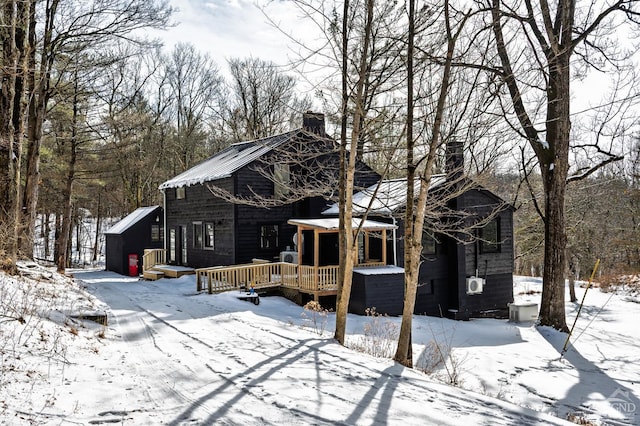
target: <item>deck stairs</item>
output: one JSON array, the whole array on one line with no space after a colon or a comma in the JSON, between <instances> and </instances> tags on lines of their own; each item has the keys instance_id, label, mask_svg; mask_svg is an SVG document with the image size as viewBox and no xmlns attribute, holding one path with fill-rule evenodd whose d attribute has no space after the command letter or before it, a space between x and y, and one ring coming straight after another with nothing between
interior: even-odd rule
<instances>
[{"instance_id":1,"label":"deck stairs","mask_svg":"<svg viewBox=\"0 0 640 426\"><path fill-rule=\"evenodd\" d=\"M166 250L162 249L145 249L143 257L143 278L147 280L157 280L163 278L178 278L184 275L191 275L195 274L195 269L187 267L175 265L170 265L166 263Z\"/></svg>"}]
</instances>

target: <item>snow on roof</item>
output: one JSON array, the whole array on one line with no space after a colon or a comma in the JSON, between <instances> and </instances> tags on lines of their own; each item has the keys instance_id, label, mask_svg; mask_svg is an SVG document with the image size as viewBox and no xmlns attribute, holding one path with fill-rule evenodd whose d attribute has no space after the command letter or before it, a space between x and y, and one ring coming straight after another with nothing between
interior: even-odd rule
<instances>
[{"instance_id":1,"label":"snow on roof","mask_svg":"<svg viewBox=\"0 0 640 426\"><path fill-rule=\"evenodd\" d=\"M406 205L407 179L401 179L383 180L379 184L375 184L353 195L353 214L364 214L371 205L369 213L381 215L389 215ZM434 188L443 183L446 178L444 174L432 175L430 187ZM339 213L338 204L334 204L321 214L328 215L335 215ZM420 180L415 180L414 185L416 194L419 192Z\"/></svg>"},{"instance_id":2,"label":"snow on roof","mask_svg":"<svg viewBox=\"0 0 640 426\"><path fill-rule=\"evenodd\" d=\"M331 231L337 231L339 228L339 218L324 218L322 219L289 219L288 224L322 230ZM396 229L397 225L370 220L365 220L362 228L371 231L388 229ZM352 218L352 229L357 229L360 225L362 219L358 218Z\"/></svg>"},{"instance_id":3,"label":"snow on roof","mask_svg":"<svg viewBox=\"0 0 640 426\"><path fill-rule=\"evenodd\" d=\"M374 266L358 267L354 267L353 270L355 273L359 273L361 275L381 275L400 274L404 273L404 268L392 265L386 265L384 266Z\"/></svg>"},{"instance_id":4,"label":"snow on roof","mask_svg":"<svg viewBox=\"0 0 640 426\"><path fill-rule=\"evenodd\" d=\"M195 185L231 176L231 174L248 164L254 161L291 139L292 136L300 132L298 129L270 137L251 141L236 143L219 152L208 159L167 181L160 185L159 189L175 188L179 187Z\"/></svg>"},{"instance_id":5,"label":"snow on roof","mask_svg":"<svg viewBox=\"0 0 640 426\"><path fill-rule=\"evenodd\" d=\"M160 206L152 206L148 207L142 207L137 209L125 217L106 231L104 234L121 234L135 224L155 211Z\"/></svg>"}]
</instances>

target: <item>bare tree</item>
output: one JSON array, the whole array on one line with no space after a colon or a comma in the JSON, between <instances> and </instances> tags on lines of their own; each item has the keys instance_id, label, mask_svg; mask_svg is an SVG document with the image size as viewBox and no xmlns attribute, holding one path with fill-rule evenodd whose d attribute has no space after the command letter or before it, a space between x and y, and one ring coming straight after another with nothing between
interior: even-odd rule
<instances>
[{"instance_id":1,"label":"bare tree","mask_svg":"<svg viewBox=\"0 0 640 426\"><path fill-rule=\"evenodd\" d=\"M3 235L0 252L7 250L8 267L13 273L18 255L18 239L21 229L21 177L23 142L27 104L28 51L33 47L29 45L31 25L28 23L32 16L31 10L35 5L35 1L25 1L3 0L0 4L0 73L1 77L0 106L0 151L2 171L0 177L0 231Z\"/></svg>"},{"instance_id":2,"label":"bare tree","mask_svg":"<svg viewBox=\"0 0 640 426\"><path fill-rule=\"evenodd\" d=\"M198 52L193 45L182 43L176 45L167 59L167 64L165 69L167 89L165 99L168 103L165 111L173 128L169 149L169 155L174 159L173 170L175 174L187 169L210 154L207 144L208 133L207 122L212 109L219 98L222 80L217 65L209 55Z\"/></svg>"},{"instance_id":3,"label":"bare tree","mask_svg":"<svg viewBox=\"0 0 640 426\"><path fill-rule=\"evenodd\" d=\"M230 73L230 79L215 111L221 134L228 139L234 141L258 139L287 131L297 121L301 113L311 108L311 102L309 98L296 93L297 80L280 69L275 63L256 58L233 58L228 61Z\"/></svg>"},{"instance_id":4,"label":"bare tree","mask_svg":"<svg viewBox=\"0 0 640 426\"><path fill-rule=\"evenodd\" d=\"M470 14L450 15L451 11L448 0L444 4L443 14L416 14L414 0L408 2L407 71L407 110L406 141L407 186L404 235L405 247L404 259L405 277L405 289L402 321L397 349L394 359L405 366L413 367L411 340L411 327L417 289L423 237L431 180L439 153L440 146L447 143L453 143L457 126L446 126L447 115L452 115L447 119L455 121L454 116L456 109L448 100L452 91L452 75L458 39ZM441 79L433 86L437 89L421 95L427 100L432 93L436 100L434 104L429 104L433 110L422 119L426 128L423 134L414 134L416 106L414 96L414 79L416 70L414 66L416 37L430 28L437 27L440 22L444 27L444 53L441 60L436 61L437 69L441 68ZM438 52L438 40L428 36L431 48L421 47L422 51ZM469 93L476 89L472 84L465 87ZM443 133L447 127L451 134ZM416 141L423 139L422 144Z\"/></svg>"},{"instance_id":5,"label":"bare tree","mask_svg":"<svg viewBox=\"0 0 640 426\"><path fill-rule=\"evenodd\" d=\"M353 267L356 258L357 234L361 231L352 229L352 195L356 187L354 180L356 162L368 156L377 159L381 166L379 171L386 175L393 166L389 160L394 156L400 136L389 134L384 124L389 124L401 108L397 103L390 106L384 102L393 98L392 91L398 88L403 77L399 44L402 38L399 25L401 10L397 3L366 0L339 2L307 1L299 0L294 2L306 20L316 28L322 36L318 46L298 42L301 68L323 70L318 73L301 73L312 86L328 113L337 124L337 135L340 165L338 175L338 198L340 227L339 240L340 262L335 337L340 343L344 343ZM385 147L374 145L379 140L384 141Z\"/></svg>"},{"instance_id":6,"label":"bare tree","mask_svg":"<svg viewBox=\"0 0 640 426\"><path fill-rule=\"evenodd\" d=\"M169 166L165 174L161 169L170 162L166 160L167 140L171 130L165 112L169 105L164 103L159 109L152 102L152 97L166 79L161 70L161 59L158 50L134 49L126 48L113 54L117 59L107 66L101 68L94 78L94 92L103 113L97 123L91 126L102 142L98 148L105 161L94 169L94 177L98 174L106 180L117 176L121 189L118 193L119 199L112 195L114 202L120 207L119 214L128 212L136 208L158 202L157 186L165 179L169 177Z\"/></svg>"},{"instance_id":7,"label":"bare tree","mask_svg":"<svg viewBox=\"0 0 640 426\"><path fill-rule=\"evenodd\" d=\"M540 324L567 331L564 304L564 281L566 266L566 233L565 202L567 182L587 176L604 165L621 158L596 139L593 143L581 144L581 148L588 151L596 162L569 177L572 120L571 107L572 61L579 60L584 68L612 65L618 67L625 58L624 52L616 52L607 46L617 27L633 26L636 22L635 2L619 1L609 4L593 2L584 9L579 9L574 1L562 0L553 6L544 1L537 3L528 0L521 4L512 4L494 0L485 4L491 12L491 24L500 63L499 75L506 86L516 120L512 127L518 130L535 154L541 173L544 191L543 214L545 237L542 303L540 313Z\"/></svg>"},{"instance_id":8,"label":"bare tree","mask_svg":"<svg viewBox=\"0 0 640 426\"><path fill-rule=\"evenodd\" d=\"M34 47L30 53L30 90L27 169L24 197L26 209L26 224L22 246L29 254L35 223L39 186L41 181L40 170L40 151L49 100L58 88L60 74L54 68L60 69L60 57L67 57L80 50L89 49L95 52L116 43L154 44L141 37L139 30L147 28L161 28L166 26L172 11L165 0L135 0L131 1L115 0L101 0L96 2L48 0L38 4L39 11L32 10L32 16L30 37ZM42 29L37 24L36 17L45 17Z\"/></svg>"}]
</instances>

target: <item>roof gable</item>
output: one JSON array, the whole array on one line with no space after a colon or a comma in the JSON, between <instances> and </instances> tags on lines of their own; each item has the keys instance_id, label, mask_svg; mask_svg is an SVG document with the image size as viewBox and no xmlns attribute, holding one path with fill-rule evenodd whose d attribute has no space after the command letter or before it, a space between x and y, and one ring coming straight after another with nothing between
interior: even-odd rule
<instances>
[{"instance_id":1,"label":"roof gable","mask_svg":"<svg viewBox=\"0 0 640 426\"><path fill-rule=\"evenodd\" d=\"M160 185L159 189L175 188L179 187L196 185L230 176L235 172L289 141L303 131L298 129L270 137L238 143L231 145L204 161L169 180Z\"/></svg>"},{"instance_id":2,"label":"roof gable","mask_svg":"<svg viewBox=\"0 0 640 426\"><path fill-rule=\"evenodd\" d=\"M130 228L153 213L158 209L160 209L160 206L151 206L149 207L142 207L135 210L103 233L106 234L112 234L119 235L123 233Z\"/></svg>"}]
</instances>

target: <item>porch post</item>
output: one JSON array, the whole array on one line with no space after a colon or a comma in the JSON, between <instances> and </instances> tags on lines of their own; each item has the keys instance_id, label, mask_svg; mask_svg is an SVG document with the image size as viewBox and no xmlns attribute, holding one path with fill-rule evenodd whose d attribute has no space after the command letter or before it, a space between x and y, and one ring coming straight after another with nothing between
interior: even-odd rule
<instances>
[{"instance_id":1,"label":"porch post","mask_svg":"<svg viewBox=\"0 0 640 426\"><path fill-rule=\"evenodd\" d=\"M319 268L319 240L320 234L318 230L314 228L314 279L313 277L314 283L314 300L318 302L318 298Z\"/></svg>"},{"instance_id":2,"label":"porch post","mask_svg":"<svg viewBox=\"0 0 640 426\"><path fill-rule=\"evenodd\" d=\"M387 263L387 253L386 234L386 229L383 229L382 232L382 261L385 266Z\"/></svg>"},{"instance_id":3,"label":"porch post","mask_svg":"<svg viewBox=\"0 0 640 426\"><path fill-rule=\"evenodd\" d=\"M303 243L303 239L302 228L299 224L297 227L297 232L296 236L297 240L297 245L298 261L297 263L299 267L301 265L303 249L302 245Z\"/></svg>"}]
</instances>

